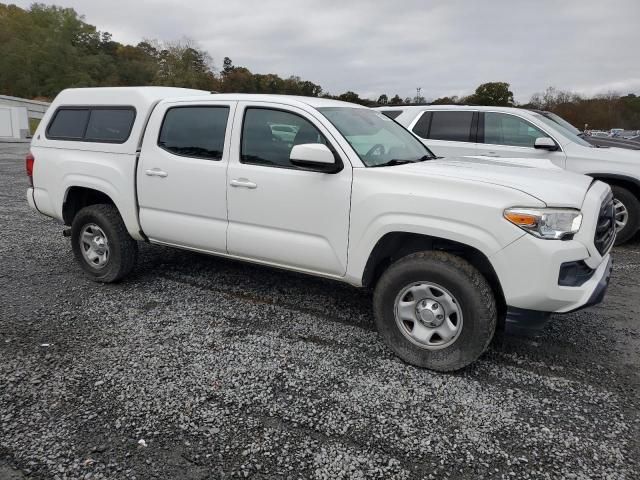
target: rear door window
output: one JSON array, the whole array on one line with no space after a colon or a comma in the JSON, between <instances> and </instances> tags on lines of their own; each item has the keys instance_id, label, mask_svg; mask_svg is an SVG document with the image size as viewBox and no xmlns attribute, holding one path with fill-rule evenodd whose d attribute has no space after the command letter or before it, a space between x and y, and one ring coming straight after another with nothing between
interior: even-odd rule
<instances>
[{"instance_id":1,"label":"rear door window","mask_svg":"<svg viewBox=\"0 0 640 480\"><path fill-rule=\"evenodd\" d=\"M441 140L461 142L471 142L471 135L474 111L434 111L432 113L430 126L427 138L435 140Z\"/></svg>"},{"instance_id":2,"label":"rear door window","mask_svg":"<svg viewBox=\"0 0 640 480\"><path fill-rule=\"evenodd\" d=\"M213 160L222 160L224 143L229 111L229 106L185 106L183 107L173 107L167 110L161 129L158 144L164 150L176 155Z\"/></svg>"}]
</instances>

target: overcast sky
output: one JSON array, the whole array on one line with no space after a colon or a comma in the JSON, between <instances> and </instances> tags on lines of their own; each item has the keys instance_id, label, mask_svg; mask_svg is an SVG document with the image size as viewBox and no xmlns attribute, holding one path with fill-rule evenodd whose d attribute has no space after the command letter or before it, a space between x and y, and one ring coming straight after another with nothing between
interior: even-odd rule
<instances>
[{"instance_id":1,"label":"overcast sky","mask_svg":"<svg viewBox=\"0 0 640 480\"><path fill-rule=\"evenodd\" d=\"M590 94L614 91L624 94L631 92L640 93L640 0L481 0L293 0L105 0L101 1L59 0L44 3L72 7L100 30L111 32L116 41L135 44L143 39L176 40L188 36L212 55L216 69L221 69L224 56L231 57L235 65L245 66L255 73L276 73L282 76L297 75L321 85L324 90L336 94L352 89L364 97L376 98L380 94L414 96L416 87L422 87L422 94L428 99L449 95L468 95L478 84L490 81L510 82L517 101L526 102L532 94L549 86ZM31 1L14 1L18 6L28 7Z\"/></svg>"}]
</instances>

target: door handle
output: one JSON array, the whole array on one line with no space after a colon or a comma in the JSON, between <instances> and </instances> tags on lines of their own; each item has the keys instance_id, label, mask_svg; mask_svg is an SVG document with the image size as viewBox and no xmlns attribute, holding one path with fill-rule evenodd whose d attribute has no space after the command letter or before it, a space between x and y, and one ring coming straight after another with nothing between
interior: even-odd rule
<instances>
[{"instance_id":1,"label":"door handle","mask_svg":"<svg viewBox=\"0 0 640 480\"><path fill-rule=\"evenodd\" d=\"M145 174L148 176L154 176L161 177L163 178L168 176L168 173L159 169L156 168L152 169L145 170Z\"/></svg>"},{"instance_id":2,"label":"door handle","mask_svg":"<svg viewBox=\"0 0 640 480\"><path fill-rule=\"evenodd\" d=\"M230 185L234 187L241 187L250 189L254 189L257 188L257 184L248 180L248 179L244 178L240 178L238 179L234 179L230 181Z\"/></svg>"}]
</instances>

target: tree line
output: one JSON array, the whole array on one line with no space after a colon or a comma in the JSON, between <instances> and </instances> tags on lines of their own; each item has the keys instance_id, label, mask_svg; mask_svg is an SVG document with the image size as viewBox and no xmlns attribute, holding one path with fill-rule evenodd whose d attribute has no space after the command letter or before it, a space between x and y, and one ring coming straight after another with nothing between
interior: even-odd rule
<instances>
[{"instance_id":1,"label":"tree line","mask_svg":"<svg viewBox=\"0 0 640 480\"><path fill-rule=\"evenodd\" d=\"M19 97L51 99L64 88L83 87L146 85L175 86L225 92L279 93L297 95L318 96L323 93L321 86L295 76L283 78L275 74L254 74L244 67L234 66L231 59L224 58L222 71L216 72L210 55L188 39L172 42L146 40L132 46L114 41L110 33L98 31L95 27L86 23L73 9L33 4L29 10L0 3L0 93Z\"/></svg>"},{"instance_id":2,"label":"tree line","mask_svg":"<svg viewBox=\"0 0 640 480\"><path fill-rule=\"evenodd\" d=\"M397 93L392 96L382 94L376 99L362 98L352 90L333 96L316 83L293 76L283 78L276 74L257 74L244 67L234 65L230 57L224 57L221 70L216 69L211 55L189 40L166 42L155 40L145 40L135 45L127 45L114 41L110 33L97 30L95 26L88 24L73 9L34 4L28 9L0 3L0 93L27 98L52 99L61 89L73 87L149 85L176 86L222 92L269 93L327 97L369 106L419 104L465 104L499 106L513 106L553 111L579 128L606 129L616 127L628 129L640 129L640 98L633 94L622 96L612 93L589 98L550 87L543 92L534 94L528 103L517 105L508 82L491 82L480 85L471 95L464 97L442 97L429 101L423 96L401 98Z\"/></svg>"}]
</instances>

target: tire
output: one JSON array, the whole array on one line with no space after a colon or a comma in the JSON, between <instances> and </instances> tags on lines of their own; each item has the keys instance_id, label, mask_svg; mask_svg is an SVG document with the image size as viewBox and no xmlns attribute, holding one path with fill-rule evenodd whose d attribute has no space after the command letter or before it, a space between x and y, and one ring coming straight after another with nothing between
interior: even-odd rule
<instances>
[{"instance_id":1,"label":"tire","mask_svg":"<svg viewBox=\"0 0 640 480\"><path fill-rule=\"evenodd\" d=\"M85 207L78 212L72 222L71 235L72 249L77 261L92 280L105 283L117 282L130 273L136 262L138 249L137 243L129 234L119 213L115 206L107 204L96 204ZM107 239L100 244L93 245L92 241L83 242L80 235L87 234L86 238ZM92 262L89 257L95 257ZM100 246L103 250L97 250Z\"/></svg>"},{"instance_id":2,"label":"tire","mask_svg":"<svg viewBox=\"0 0 640 480\"><path fill-rule=\"evenodd\" d=\"M632 193L623 187L612 185L613 196L616 202L616 207L618 206L618 202L623 205L627 212L626 219L626 225L621 229L617 231L617 235L615 245L620 245L630 240L636 233L640 227L640 200ZM616 220L618 221L621 212L617 207L616 210Z\"/></svg>"},{"instance_id":3,"label":"tire","mask_svg":"<svg viewBox=\"0 0 640 480\"><path fill-rule=\"evenodd\" d=\"M484 352L492 339L496 329L497 319L496 303L492 290L484 276L464 259L448 253L436 251L426 251L409 255L392 264L381 276L374 290L374 315L377 328L385 343L403 360L412 365L442 372L459 370L473 362ZM419 290L414 299L412 289L422 289L425 283L438 286L429 290L433 294L438 293L438 287L444 296L434 297L436 302L453 304L460 312L461 316L448 315L444 310L444 317L456 322L458 333L440 346L426 346L411 339L414 329L425 324L414 322L412 332L407 334L410 322L396 321L396 302L410 307L411 300L425 308L432 300L417 301L421 298ZM430 341L437 343L439 335L433 335ZM402 296L408 289L409 297ZM430 333L435 329L427 328ZM450 296L455 301L449 302Z\"/></svg>"}]
</instances>

